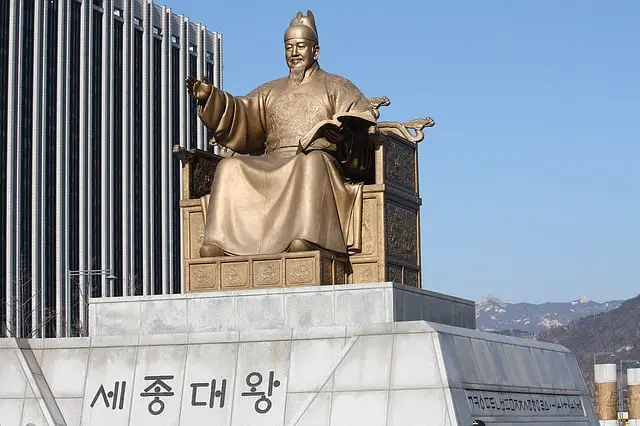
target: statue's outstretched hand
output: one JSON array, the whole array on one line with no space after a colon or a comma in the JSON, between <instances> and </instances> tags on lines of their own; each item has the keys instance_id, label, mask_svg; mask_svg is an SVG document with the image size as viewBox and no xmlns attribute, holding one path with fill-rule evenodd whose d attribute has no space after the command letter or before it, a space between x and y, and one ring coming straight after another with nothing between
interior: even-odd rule
<instances>
[{"instance_id":1,"label":"statue's outstretched hand","mask_svg":"<svg viewBox=\"0 0 640 426\"><path fill-rule=\"evenodd\" d=\"M209 97L211 93L212 89L212 85L210 83L198 80L194 76L190 76L185 80L188 92L192 97L201 102L206 101Z\"/></svg>"}]
</instances>

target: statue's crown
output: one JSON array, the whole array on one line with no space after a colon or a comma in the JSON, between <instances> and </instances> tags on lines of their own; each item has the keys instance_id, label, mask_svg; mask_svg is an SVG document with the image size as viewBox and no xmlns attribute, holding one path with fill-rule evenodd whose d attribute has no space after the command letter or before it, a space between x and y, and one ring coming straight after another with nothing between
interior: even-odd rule
<instances>
[{"instance_id":1,"label":"statue's crown","mask_svg":"<svg viewBox=\"0 0 640 426\"><path fill-rule=\"evenodd\" d=\"M292 38L304 38L318 42L318 34L313 13L308 9L306 17L301 11L297 12L296 16L291 20L290 24L285 33L285 40Z\"/></svg>"}]
</instances>

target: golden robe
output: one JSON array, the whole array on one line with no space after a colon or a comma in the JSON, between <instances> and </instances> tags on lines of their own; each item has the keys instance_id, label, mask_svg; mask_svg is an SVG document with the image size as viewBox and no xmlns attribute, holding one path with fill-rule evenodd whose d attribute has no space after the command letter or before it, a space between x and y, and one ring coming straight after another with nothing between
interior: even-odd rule
<instances>
[{"instance_id":1,"label":"golden robe","mask_svg":"<svg viewBox=\"0 0 640 426\"><path fill-rule=\"evenodd\" d=\"M344 78L325 72L315 64L298 86L287 77L264 84L246 96L235 97L214 88L208 100L199 109L199 117L208 128L214 131L216 142L241 154L265 152L261 155L236 156L223 159L217 167L208 204L205 224L204 243L213 243L229 254L238 255L270 254L284 252L294 239L303 239L324 249L342 253L359 252L362 202L362 185L345 183L339 163L331 153L336 148L324 138L315 139L306 152L298 153L299 141L320 121L330 119L336 114L353 112L362 113L375 123L375 118L367 100L353 84Z\"/></svg>"}]
</instances>

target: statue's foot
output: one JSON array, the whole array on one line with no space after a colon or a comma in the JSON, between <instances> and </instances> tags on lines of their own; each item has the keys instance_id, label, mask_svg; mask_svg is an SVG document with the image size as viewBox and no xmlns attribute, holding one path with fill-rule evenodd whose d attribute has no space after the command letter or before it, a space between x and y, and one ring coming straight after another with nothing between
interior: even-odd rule
<instances>
[{"instance_id":1,"label":"statue's foot","mask_svg":"<svg viewBox=\"0 0 640 426\"><path fill-rule=\"evenodd\" d=\"M200 256L204 258L209 257L214 257L225 256L224 252L221 248L214 244L210 243L205 243L200 249Z\"/></svg>"},{"instance_id":2,"label":"statue's foot","mask_svg":"<svg viewBox=\"0 0 640 426\"><path fill-rule=\"evenodd\" d=\"M291 243L287 250L289 252L295 252L310 251L315 250L315 247L310 243L303 239L296 239L291 242Z\"/></svg>"}]
</instances>

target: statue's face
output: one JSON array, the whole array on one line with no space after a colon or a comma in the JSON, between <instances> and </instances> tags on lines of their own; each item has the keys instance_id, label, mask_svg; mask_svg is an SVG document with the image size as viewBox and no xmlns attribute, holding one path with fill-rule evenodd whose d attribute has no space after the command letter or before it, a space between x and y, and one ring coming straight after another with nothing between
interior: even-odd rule
<instances>
[{"instance_id":1,"label":"statue's face","mask_svg":"<svg viewBox=\"0 0 640 426\"><path fill-rule=\"evenodd\" d=\"M285 55L288 67L292 70L297 67L301 67L304 63L304 69L307 70L315 63L318 58L319 50L319 46L314 42L306 39L298 38L294 38L285 41Z\"/></svg>"}]
</instances>

